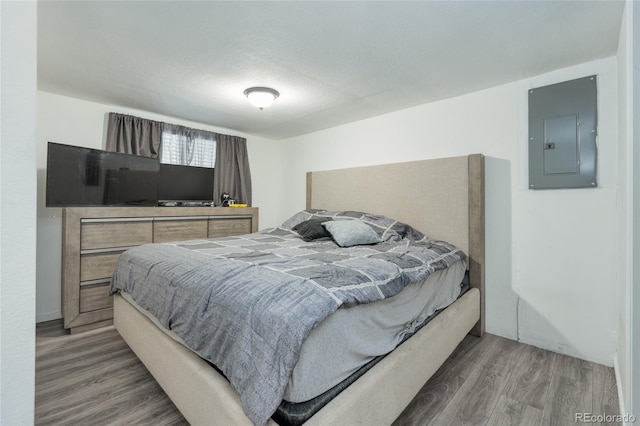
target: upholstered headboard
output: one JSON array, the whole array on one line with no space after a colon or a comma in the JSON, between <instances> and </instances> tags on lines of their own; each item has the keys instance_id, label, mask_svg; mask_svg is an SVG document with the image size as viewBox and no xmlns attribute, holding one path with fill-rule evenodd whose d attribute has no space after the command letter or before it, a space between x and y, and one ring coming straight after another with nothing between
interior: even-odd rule
<instances>
[{"instance_id":1,"label":"upholstered headboard","mask_svg":"<svg viewBox=\"0 0 640 426\"><path fill-rule=\"evenodd\" d=\"M317 208L331 210L356 210L385 215L410 225L431 237L445 240L459 247L468 255L471 286L479 289L484 301L484 157L481 153L468 156L445 158L307 173L307 208ZM474 330L475 334L481 334L484 330L484 302L481 306L481 320Z\"/></svg>"}]
</instances>

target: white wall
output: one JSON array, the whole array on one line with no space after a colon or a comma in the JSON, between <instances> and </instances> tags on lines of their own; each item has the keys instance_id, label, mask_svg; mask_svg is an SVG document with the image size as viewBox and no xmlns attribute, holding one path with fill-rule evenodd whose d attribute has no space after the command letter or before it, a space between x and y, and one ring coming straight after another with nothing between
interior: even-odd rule
<instances>
[{"instance_id":1,"label":"white wall","mask_svg":"<svg viewBox=\"0 0 640 426\"><path fill-rule=\"evenodd\" d=\"M486 154L486 181L487 331L559 352L612 366L614 355L617 306L616 269L616 226L617 216L616 203L618 155L617 136L617 75L615 58L607 58L454 98L412 108L285 140L287 169L285 179L291 194L283 202L282 219L305 207L305 172L309 171L461 155L477 152ZM571 190L532 191L528 189L527 134L527 90L531 88L587 76L598 74L599 131L598 188Z\"/></svg>"},{"instance_id":2,"label":"white wall","mask_svg":"<svg viewBox=\"0 0 640 426\"><path fill-rule=\"evenodd\" d=\"M631 312L632 240L631 233L632 227L631 184L633 153L631 140L632 134L632 98L631 94L632 82L632 44L630 38L632 31L632 2L627 2L623 16L619 40L617 60L618 78L619 143L618 162L618 195L617 199L618 217L618 251L620 255L618 259L618 278L619 288L618 297L617 342L615 363L617 382L621 395L621 412L626 413L631 404L630 398L631 394Z\"/></svg>"},{"instance_id":3,"label":"white wall","mask_svg":"<svg viewBox=\"0 0 640 426\"><path fill-rule=\"evenodd\" d=\"M36 183L35 148L36 37L36 2L0 2L1 49L0 82L0 327L0 425L33 425L34 415L35 333L34 321L36 232L35 197Z\"/></svg>"},{"instance_id":4,"label":"white wall","mask_svg":"<svg viewBox=\"0 0 640 426\"><path fill-rule=\"evenodd\" d=\"M532 87L549 84L591 74L598 74L598 189L547 191L538 192L526 190L526 153L522 153L519 166L522 177L514 198L514 236L517 271L514 280L520 299L519 309L520 337L524 342L611 366L614 358L617 309L617 256L616 251L617 211L616 207L618 154L617 89L617 75L615 58L558 71L531 80ZM526 146L526 133L519 138L520 146Z\"/></svg>"},{"instance_id":5,"label":"white wall","mask_svg":"<svg viewBox=\"0 0 640 426\"><path fill-rule=\"evenodd\" d=\"M252 173L253 205L260 207L259 228L271 226L277 222L276 214L283 184L280 173L274 173L274 169L281 170L280 164L282 145L271 140L248 135L231 130L193 122L128 108L85 101L38 90L37 95L37 131L38 205L37 248L37 295L36 300L37 322L45 321L62 317L61 296L61 208L45 208L46 167L47 141L103 149L106 136L106 117L109 112L117 112L228 134L247 137L250 167Z\"/></svg>"},{"instance_id":6,"label":"white wall","mask_svg":"<svg viewBox=\"0 0 640 426\"><path fill-rule=\"evenodd\" d=\"M629 377L631 377L631 394L629 398L631 402L627 409L640 419L640 8L637 3L627 2L629 9L626 13L631 14L631 33L628 37L632 44L632 65L629 69L632 74L630 93L632 93L632 108L629 114L629 119L632 123L631 134L628 142L633 146L633 158L631 174L632 182L631 215L633 219L632 226L633 231L632 248L632 263L633 267L631 280L629 286L631 303L629 308L631 320L629 324L630 332L630 366Z\"/></svg>"}]
</instances>

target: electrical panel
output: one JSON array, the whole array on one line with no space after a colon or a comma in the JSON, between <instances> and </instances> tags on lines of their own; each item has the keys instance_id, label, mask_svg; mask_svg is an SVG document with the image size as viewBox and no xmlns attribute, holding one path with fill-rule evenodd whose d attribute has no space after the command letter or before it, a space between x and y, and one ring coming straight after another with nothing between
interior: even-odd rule
<instances>
[{"instance_id":1,"label":"electrical panel","mask_svg":"<svg viewBox=\"0 0 640 426\"><path fill-rule=\"evenodd\" d=\"M597 84L596 75L529 90L529 189L593 188L597 186L596 175L597 165Z\"/></svg>"}]
</instances>

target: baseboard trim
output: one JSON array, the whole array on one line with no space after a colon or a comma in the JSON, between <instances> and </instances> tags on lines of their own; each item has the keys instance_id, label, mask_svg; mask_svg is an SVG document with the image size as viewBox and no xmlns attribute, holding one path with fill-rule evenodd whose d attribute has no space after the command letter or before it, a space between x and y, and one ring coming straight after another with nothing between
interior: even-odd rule
<instances>
[{"instance_id":1,"label":"baseboard trim","mask_svg":"<svg viewBox=\"0 0 640 426\"><path fill-rule=\"evenodd\" d=\"M626 409L624 394L623 389L621 383L621 378L619 368L618 358L619 357L615 356L613 361L613 365L616 383L618 395L619 407L619 413L623 416L629 412ZM625 422L623 426L631 426L631 422Z\"/></svg>"},{"instance_id":2,"label":"baseboard trim","mask_svg":"<svg viewBox=\"0 0 640 426\"><path fill-rule=\"evenodd\" d=\"M38 314L36 317L36 323L46 322L49 321L63 318L62 312L54 312L52 313L42 314Z\"/></svg>"}]
</instances>

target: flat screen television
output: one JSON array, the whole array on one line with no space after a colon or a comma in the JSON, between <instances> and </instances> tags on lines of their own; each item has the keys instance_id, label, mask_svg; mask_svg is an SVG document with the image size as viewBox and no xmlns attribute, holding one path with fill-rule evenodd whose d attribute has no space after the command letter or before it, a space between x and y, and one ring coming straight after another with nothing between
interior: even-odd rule
<instances>
[{"instance_id":1,"label":"flat screen television","mask_svg":"<svg viewBox=\"0 0 640 426\"><path fill-rule=\"evenodd\" d=\"M158 199L160 203L187 202L196 202L209 203L213 201L213 193L214 169L210 168L165 164L161 163L159 167L158 192Z\"/></svg>"},{"instance_id":2,"label":"flat screen television","mask_svg":"<svg viewBox=\"0 0 640 426\"><path fill-rule=\"evenodd\" d=\"M47 207L112 206L157 206L157 190L159 163L157 159L48 142L47 160L46 199Z\"/></svg>"}]
</instances>

